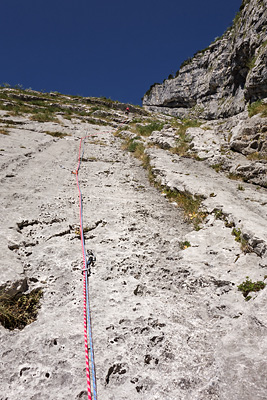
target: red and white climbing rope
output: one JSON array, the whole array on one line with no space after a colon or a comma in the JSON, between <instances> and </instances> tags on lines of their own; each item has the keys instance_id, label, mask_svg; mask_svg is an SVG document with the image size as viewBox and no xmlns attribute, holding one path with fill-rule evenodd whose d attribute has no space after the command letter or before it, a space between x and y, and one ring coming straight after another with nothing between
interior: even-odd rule
<instances>
[{"instance_id":1,"label":"red and white climbing rope","mask_svg":"<svg viewBox=\"0 0 267 400\"><path fill-rule=\"evenodd\" d=\"M78 175L82 160L83 157L85 141L88 136L86 136L80 139L78 159L78 164L76 169L74 173L76 176L76 181L79 194L79 207L80 229L80 235L82 248L83 258L83 304L84 326L84 340L85 348L86 370L88 400L97 400L96 375L95 370L95 366L93 344L91 317L89 291L88 269L86 257L86 253L84 236L83 229L83 211L82 194L81 189L79 183ZM119 126L123 125L128 120L124 120ZM88 338L89 340L89 350L88 347Z\"/></svg>"},{"instance_id":2,"label":"red and white climbing rope","mask_svg":"<svg viewBox=\"0 0 267 400\"><path fill-rule=\"evenodd\" d=\"M90 306L89 297L89 287L87 266L85 245L83 229L83 215L82 198L82 194L79 183L78 174L80 167L84 150L84 145L86 137L80 139L78 162L77 168L75 172L76 177L76 181L79 194L80 233L81 242L82 246L83 260L83 296L84 330L85 355L86 363L86 372L87 384L88 400L97 400L96 380L95 367L93 346L93 342L91 320ZM89 340L89 351L88 351L88 338ZM82 145L83 147L82 155L81 153ZM90 371L90 366L91 368L91 374ZM92 386L91 383L91 378L92 380Z\"/></svg>"}]
</instances>

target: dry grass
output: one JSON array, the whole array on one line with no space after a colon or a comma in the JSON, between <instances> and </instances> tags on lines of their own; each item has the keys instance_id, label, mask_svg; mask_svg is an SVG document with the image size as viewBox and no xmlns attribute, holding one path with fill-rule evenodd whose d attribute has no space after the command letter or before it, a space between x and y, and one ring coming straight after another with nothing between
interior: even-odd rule
<instances>
[{"instance_id":1,"label":"dry grass","mask_svg":"<svg viewBox=\"0 0 267 400\"><path fill-rule=\"evenodd\" d=\"M55 132L49 131L45 131L45 133L51 136L59 138L62 138L66 136L68 136L70 135L62 132L57 131Z\"/></svg>"},{"instance_id":2,"label":"dry grass","mask_svg":"<svg viewBox=\"0 0 267 400\"><path fill-rule=\"evenodd\" d=\"M7 129L5 128L0 128L0 134L5 135L9 135L9 133Z\"/></svg>"},{"instance_id":3,"label":"dry grass","mask_svg":"<svg viewBox=\"0 0 267 400\"><path fill-rule=\"evenodd\" d=\"M10 330L19 329L23 329L27 325L36 320L39 306L39 303L42 296L42 289L36 289L32 291L32 292L18 296L10 296L4 293L0 293L0 322L5 328Z\"/></svg>"},{"instance_id":4,"label":"dry grass","mask_svg":"<svg viewBox=\"0 0 267 400\"><path fill-rule=\"evenodd\" d=\"M142 142L138 141L138 136L137 138L125 140L123 145L123 149L129 151L137 158L142 162L142 166L148 171L148 175L150 183L151 183L165 194L167 199L172 202L176 202L178 207L180 207L184 212L185 218L187 222L191 222L196 230L200 229L199 226L205 219L207 215L206 213L200 210L202 199L200 196L193 196L189 193L183 192L183 193L173 190L173 191L164 187L156 181L150 162L149 156L145 152L145 148Z\"/></svg>"},{"instance_id":5,"label":"dry grass","mask_svg":"<svg viewBox=\"0 0 267 400\"><path fill-rule=\"evenodd\" d=\"M263 104L261 100L259 100L253 103L248 106L249 117L251 117L257 114L260 114L261 117L267 117L267 104Z\"/></svg>"},{"instance_id":6,"label":"dry grass","mask_svg":"<svg viewBox=\"0 0 267 400\"><path fill-rule=\"evenodd\" d=\"M252 153L248 155L247 154L247 159L251 160L252 161L263 160L267 160L267 154L265 154L257 152L254 152Z\"/></svg>"},{"instance_id":7,"label":"dry grass","mask_svg":"<svg viewBox=\"0 0 267 400\"><path fill-rule=\"evenodd\" d=\"M201 204L203 199L199 196L194 196L187 192L179 192L175 190L163 189L163 192L170 201L177 203L178 206L183 209L185 216L187 222L193 223L195 229L198 230L201 228L199 226L205 219L208 214L200 210Z\"/></svg>"}]
</instances>

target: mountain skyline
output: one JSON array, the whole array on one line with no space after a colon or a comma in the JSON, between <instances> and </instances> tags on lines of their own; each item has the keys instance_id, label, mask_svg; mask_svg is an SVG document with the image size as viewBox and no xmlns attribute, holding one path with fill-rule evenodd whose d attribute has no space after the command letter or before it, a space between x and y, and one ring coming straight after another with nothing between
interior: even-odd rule
<instances>
[{"instance_id":1,"label":"mountain skyline","mask_svg":"<svg viewBox=\"0 0 267 400\"><path fill-rule=\"evenodd\" d=\"M26 0L22 3L17 0L12 0L1 5L0 30L2 57L0 83L6 82L13 86L19 84L26 88L31 88L35 90L52 91L75 95L99 97L103 96L126 103L141 104L141 98L153 82L161 82L171 74L175 74L182 62L199 50L206 47L229 27L241 4L241 0L226 0L223 4L207 0L201 4L195 0L190 0L185 3L169 0L163 6L159 0L142 2L138 0L133 4L120 1L110 2L105 0L100 3L89 4L84 0L79 0L73 4L71 0L41 1Z\"/></svg>"}]
</instances>

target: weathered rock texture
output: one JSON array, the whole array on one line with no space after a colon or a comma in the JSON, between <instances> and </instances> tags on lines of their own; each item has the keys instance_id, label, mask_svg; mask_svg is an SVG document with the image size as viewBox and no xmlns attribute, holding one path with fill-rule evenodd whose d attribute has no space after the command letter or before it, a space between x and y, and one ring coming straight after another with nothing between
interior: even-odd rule
<instances>
[{"instance_id":1,"label":"weathered rock texture","mask_svg":"<svg viewBox=\"0 0 267 400\"><path fill-rule=\"evenodd\" d=\"M82 275L82 255L79 237L79 200L73 171L77 165L79 138L88 135L79 176L83 195L86 248L93 249L97 257L97 263L90 278L90 292L97 379L98 398L108 400L252 400L266 399L267 331L266 288L260 292L251 292L252 299L247 302L237 287L248 275L253 281L266 280L266 214L267 190L246 182L242 191L238 190L238 183L218 174L204 162L178 156L169 152L177 137L168 116L157 116L165 125L161 131L138 139L149 155L152 174L161 184L174 190L203 196L203 208L209 215L198 232L185 220L181 209L167 201L160 191L149 184L147 175L140 163L120 148L125 136L138 137L125 128L137 126L116 107L98 106L64 96L55 98L58 105L53 115L45 114L50 121L35 121L44 119L45 104L50 105L50 96L40 94L44 102L37 115L29 113L35 99L27 99L19 116L17 105L9 97L1 102L0 140L1 219L0 234L1 263L0 267L1 289L19 293L42 287L43 296L37 320L23 329L10 331L0 326L0 400L87 399L83 336ZM243 252L223 217L243 231L252 252ZM115 125L126 129L121 138L113 135ZM150 114L149 118L137 116L145 125L155 116ZM190 248L183 247L183 242L190 242ZM200 149L196 134L195 147ZM202 130L212 136L212 130Z\"/></svg>"},{"instance_id":2,"label":"weathered rock texture","mask_svg":"<svg viewBox=\"0 0 267 400\"><path fill-rule=\"evenodd\" d=\"M244 110L246 103L265 98L267 94L267 0L244 0L231 28L220 38L214 42L206 49L199 52L182 67L174 79L165 80L163 84L154 84L145 95L143 101L144 108L154 111L164 112L179 116L192 115L201 116L208 119L234 115Z\"/></svg>"}]
</instances>

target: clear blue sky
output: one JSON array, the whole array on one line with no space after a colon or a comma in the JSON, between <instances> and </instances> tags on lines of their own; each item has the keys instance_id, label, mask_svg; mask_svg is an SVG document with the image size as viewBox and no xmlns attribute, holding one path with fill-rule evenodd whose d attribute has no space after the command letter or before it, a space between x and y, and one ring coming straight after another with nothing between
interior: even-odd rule
<instances>
[{"instance_id":1,"label":"clear blue sky","mask_svg":"<svg viewBox=\"0 0 267 400\"><path fill-rule=\"evenodd\" d=\"M112 99L141 105L141 98L153 82L162 82L171 73L175 73L182 62L196 52L208 46L216 37L221 35L231 23L241 4L242 0L226 0L222 1L212 0L139 0L129 1L115 0L111 1L103 0L2 0L0 8L0 83L6 82L12 85L21 84L26 88L48 91L58 91L65 94L88 96L104 96Z\"/></svg>"}]
</instances>

